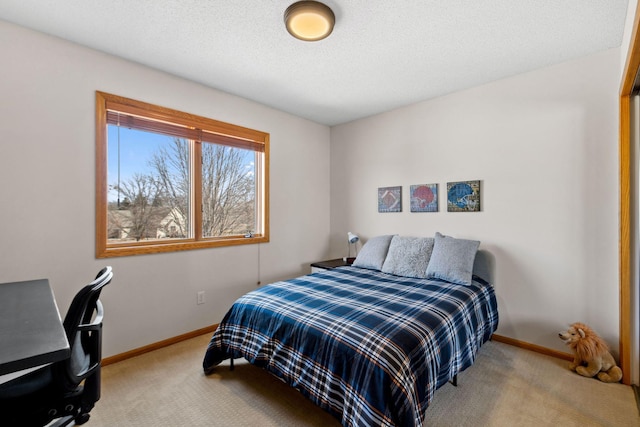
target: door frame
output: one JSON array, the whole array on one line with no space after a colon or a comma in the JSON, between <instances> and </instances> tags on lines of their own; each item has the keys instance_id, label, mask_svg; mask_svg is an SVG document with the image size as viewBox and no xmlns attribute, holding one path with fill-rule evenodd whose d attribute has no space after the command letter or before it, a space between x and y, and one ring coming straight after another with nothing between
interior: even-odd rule
<instances>
[{"instance_id":1,"label":"door frame","mask_svg":"<svg viewBox=\"0 0 640 427\"><path fill-rule=\"evenodd\" d=\"M620 316L619 322L620 336L620 346L619 350L620 366L623 372L622 383L629 385L631 378L631 344L631 323L634 317L632 311L637 305L632 299L634 285L633 280L636 261L632 247L632 232L635 228L634 220L632 215L634 211L632 202L637 199L638 194L631 193L638 190L638 185L633 182L633 167L631 131L632 121L631 110L632 95L636 79L640 70L640 35L638 31L638 27L640 20L640 7L636 9L629 48L622 77L619 101L620 125L619 134L619 268Z\"/></svg>"}]
</instances>

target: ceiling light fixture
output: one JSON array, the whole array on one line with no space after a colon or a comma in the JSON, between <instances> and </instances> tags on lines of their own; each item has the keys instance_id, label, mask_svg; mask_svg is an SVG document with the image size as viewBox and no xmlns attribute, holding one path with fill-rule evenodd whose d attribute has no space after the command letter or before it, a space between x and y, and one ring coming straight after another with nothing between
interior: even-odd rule
<instances>
[{"instance_id":1,"label":"ceiling light fixture","mask_svg":"<svg viewBox=\"0 0 640 427\"><path fill-rule=\"evenodd\" d=\"M331 34L335 23L335 16L332 10L324 4L316 1L299 1L289 6L284 13L284 19L287 30L292 36L304 41L316 41L324 39Z\"/></svg>"}]
</instances>

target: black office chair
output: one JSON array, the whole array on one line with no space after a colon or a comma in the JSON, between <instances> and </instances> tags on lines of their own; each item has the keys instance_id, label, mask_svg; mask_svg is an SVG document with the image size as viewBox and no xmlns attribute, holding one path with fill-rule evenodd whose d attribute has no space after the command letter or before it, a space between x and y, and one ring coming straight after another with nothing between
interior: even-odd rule
<instances>
[{"instance_id":1,"label":"black office chair","mask_svg":"<svg viewBox=\"0 0 640 427\"><path fill-rule=\"evenodd\" d=\"M76 294L65 317L63 324L71 351L70 358L45 366L30 373L0 385L0 426L44 426L56 420L51 426L65 426L73 422L78 425L86 422L89 418L89 413L100 396L100 374L103 307L99 299L102 288L111 282L113 275L112 268L108 266L102 269L91 283L85 286Z\"/></svg>"}]
</instances>

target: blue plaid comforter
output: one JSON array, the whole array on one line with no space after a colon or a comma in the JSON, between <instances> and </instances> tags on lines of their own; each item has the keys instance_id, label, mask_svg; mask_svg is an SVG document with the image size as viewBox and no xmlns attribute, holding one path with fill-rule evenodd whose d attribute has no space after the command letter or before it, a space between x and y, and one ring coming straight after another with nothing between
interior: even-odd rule
<instances>
[{"instance_id":1,"label":"blue plaid comforter","mask_svg":"<svg viewBox=\"0 0 640 427\"><path fill-rule=\"evenodd\" d=\"M497 304L493 288L477 277L471 286L458 285L435 279L411 279L353 267L342 267L268 285L251 292L236 301L214 334L208 346L203 363L204 371L208 372L225 359L243 357L253 364L266 369L297 389L319 406L333 414L346 426L422 426L425 421L425 411L436 390L460 372L473 364L480 346L491 337L498 324Z\"/></svg>"}]
</instances>

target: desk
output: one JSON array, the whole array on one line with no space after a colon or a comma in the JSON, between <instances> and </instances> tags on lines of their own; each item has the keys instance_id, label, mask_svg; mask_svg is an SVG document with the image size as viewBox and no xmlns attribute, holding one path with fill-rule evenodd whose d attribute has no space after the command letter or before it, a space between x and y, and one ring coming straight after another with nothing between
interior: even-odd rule
<instances>
[{"instance_id":1,"label":"desk","mask_svg":"<svg viewBox=\"0 0 640 427\"><path fill-rule=\"evenodd\" d=\"M70 349L53 293L47 279L35 280L0 284L0 375L62 360L70 357Z\"/></svg>"}]
</instances>

